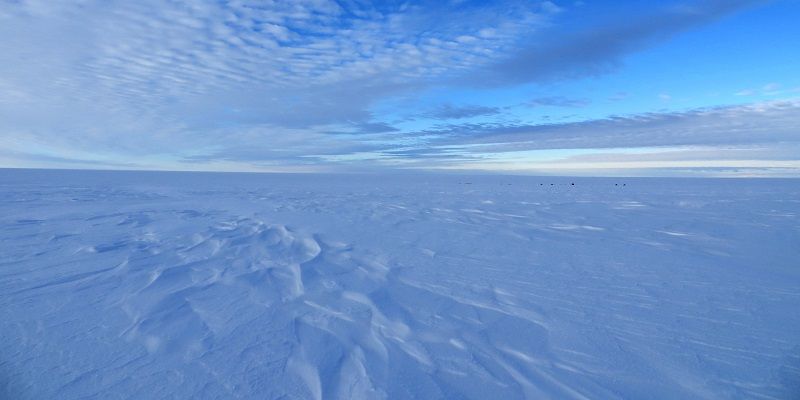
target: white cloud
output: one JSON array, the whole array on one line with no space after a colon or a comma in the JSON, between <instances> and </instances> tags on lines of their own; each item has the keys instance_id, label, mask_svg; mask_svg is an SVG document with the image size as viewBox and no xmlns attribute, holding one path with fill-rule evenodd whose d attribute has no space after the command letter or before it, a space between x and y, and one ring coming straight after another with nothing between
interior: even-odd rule
<instances>
[{"instance_id":1,"label":"white cloud","mask_svg":"<svg viewBox=\"0 0 800 400\"><path fill-rule=\"evenodd\" d=\"M505 147L516 150L526 149L593 148L723 144L728 145L787 141L800 142L800 100L783 100L731 106L697 109L679 112L650 113L563 124L494 126L448 127L438 134L448 143L468 143L492 146L498 150Z\"/></svg>"},{"instance_id":2,"label":"white cloud","mask_svg":"<svg viewBox=\"0 0 800 400\"><path fill-rule=\"evenodd\" d=\"M513 43L520 32L536 29L546 11L528 11L523 2L496 8L451 10L457 17L442 19L417 5L383 5L352 1L303 0L279 2L237 0L218 2L196 0L177 2L156 1L114 2L91 0L68 2L32 0L4 4L0 13L0 139L12 135L28 140L32 147L41 142L63 146L65 154L76 150L132 156L168 152L177 156L194 151L197 145L220 144L220 125L242 130L270 128L274 131L302 138L349 124L357 127L370 122L369 104L382 96L411 89L489 60ZM320 140L319 146L331 146L331 140ZM508 10L518 10L511 19Z\"/></svg>"},{"instance_id":3,"label":"white cloud","mask_svg":"<svg viewBox=\"0 0 800 400\"><path fill-rule=\"evenodd\" d=\"M716 19L751 2L710 2L697 13L669 10L654 14L657 25L643 19L632 26L600 26L575 37L539 42L530 39L564 10L551 2L507 1L495 6L464 2L453 8L450 3L370 2L357 0L229 1L186 0L181 2L80 0L70 1L29 0L4 3L0 10L0 158L89 165L208 165L305 166L361 157L375 164L404 162L431 165L451 165L488 154L545 149L606 148L623 146L728 145L798 141L798 101L759 103L754 105L610 118L579 123L543 125L499 124L445 125L417 132L402 132L375 117L369 107L382 98L438 86L463 84L459 77L490 86L544 80L550 73L585 68L589 75L648 43ZM453 119L498 115L501 108L478 105L443 106L427 115L432 118ZM530 105L569 107L588 106L589 100L539 96ZM778 84L767 84L753 92L778 94L782 89ZM620 101L628 95L620 92L612 98Z\"/></svg>"},{"instance_id":4,"label":"white cloud","mask_svg":"<svg viewBox=\"0 0 800 400\"><path fill-rule=\"evenodd\" d=\"M419 143L398 152L392 149L384 150L386 162L394 162L400 157L404 163L422 160L422 164L443 168L531 170L547 167L562 170L605 166L609 168L710 167L796 168L800 158L800 100L786 100L673 112L650 113L568 123L533 125L482 123L442 125L437 129L408 133L408 137L418 138Z\"/></svg>"}]
</instances>

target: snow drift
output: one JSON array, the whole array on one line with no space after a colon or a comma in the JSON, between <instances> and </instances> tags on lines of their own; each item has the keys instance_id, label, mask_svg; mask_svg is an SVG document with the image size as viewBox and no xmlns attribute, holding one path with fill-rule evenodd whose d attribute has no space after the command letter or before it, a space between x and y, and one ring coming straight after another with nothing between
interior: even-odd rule
<instances>
[{"instance_id":1,"label":"snow drift","mask_svg":"<svg viewBox=\"0 0 800 400\"><path fill-rule=\"evenodd\" d=\"M28 399L289 398L327 399L430 398L789 398L800 394L800 184L795 180L579 179L487 176L346 176L1 170L0 185L0 398Z\"/></svg>"}]
</instances>

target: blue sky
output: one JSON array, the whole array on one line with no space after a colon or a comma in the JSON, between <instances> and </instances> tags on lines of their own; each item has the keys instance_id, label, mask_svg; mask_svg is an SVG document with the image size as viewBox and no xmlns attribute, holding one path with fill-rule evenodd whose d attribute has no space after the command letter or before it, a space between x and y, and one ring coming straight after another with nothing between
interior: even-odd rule
<instances>
[{"instance_id":1,"label":"blue sky","mask_svg":"<svg viewBox=\"0 0 800 400\"><path fill-rule=\"evenodd\" d=\"M800 176L800 50L799 1L684 1L400 1L370 2L358 0L231 1L0 1L0 167L202 170L225 171L295 171L458 170L571 175L718 176Z\"/></svg>"}]
</instances>

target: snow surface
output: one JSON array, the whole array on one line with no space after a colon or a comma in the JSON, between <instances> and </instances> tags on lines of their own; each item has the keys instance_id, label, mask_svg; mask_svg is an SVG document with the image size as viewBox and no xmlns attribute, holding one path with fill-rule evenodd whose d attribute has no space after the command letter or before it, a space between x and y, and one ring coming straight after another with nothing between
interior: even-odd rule
<instances>
[{"instance_id":1,"label":"snow surface","mask_svg":"<svg viewBox=\"0 0 800 400\"><path fill-rule=\"evenodd\" d=\"M298 175L0 170L0 399L154 399L225 398L393 399L638 398L797 398L800 394L800 180L584 179L485 176L418 176Z\"/></svg>"}]
</instances>

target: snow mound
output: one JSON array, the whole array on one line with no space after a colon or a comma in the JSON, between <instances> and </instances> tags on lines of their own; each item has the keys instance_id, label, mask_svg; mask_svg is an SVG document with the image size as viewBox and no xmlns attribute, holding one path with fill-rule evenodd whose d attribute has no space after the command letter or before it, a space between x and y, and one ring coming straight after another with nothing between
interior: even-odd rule
<instances>
[{"instance_id":1,"label":"snow mound","mask_svg":"<svg viewBox=\"0 0 800 400\"><path fill-rule=\"evenodd\" d=\"M540 178L486 178L438 177L353 180L347 177L124 173L89 173L42 171L6 171L0 174L0 254L0 398L307 398L311 399L448 398L690 398L789 397L800 388L800 274L798 270L800 185L792 181L741 181L635 180L622 187L609 180L574 180L539 186Z\"/></svg>"}]
</instances>

